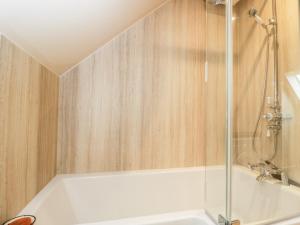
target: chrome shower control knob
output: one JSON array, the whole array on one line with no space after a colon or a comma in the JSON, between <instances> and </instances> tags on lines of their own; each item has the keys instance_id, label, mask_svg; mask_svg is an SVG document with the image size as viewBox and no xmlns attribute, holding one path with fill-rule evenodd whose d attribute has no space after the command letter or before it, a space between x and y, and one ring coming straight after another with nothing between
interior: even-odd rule
<instances>
[{"instance_id":1,"label":"chrome shower control knob","mask_svg":"<svg viewBox=\"0 0 300 225\"><path fill-rule=\"evenodd\" d=\"M272 18L269 19L269 24L272 25L276 25L277 23L276 19Z\"/></svg>"},{"instance_id":2,"label":"chrome shower control knob","mask_svg":"<svg viewBox=\"0 0 300 225\"><path fill-rule=\"evenodd\" d=\"M272 113L265 113L267 114L263 115L263 118L267 120L267 121L271 121L274 117Z\"/></svg>"}]
</instances>

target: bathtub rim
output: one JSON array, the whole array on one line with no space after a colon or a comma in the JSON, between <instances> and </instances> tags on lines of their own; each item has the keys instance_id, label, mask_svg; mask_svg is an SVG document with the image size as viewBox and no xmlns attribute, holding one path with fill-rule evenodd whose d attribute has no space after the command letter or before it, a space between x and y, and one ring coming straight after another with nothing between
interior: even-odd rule
<instances>
[{"instance_id":1,"label":"bathtub rim","mask_svg":"<svg viewBox=\"0 0 300 225\"><path fill-rule=\"evenodd\" d=\"M24 215L29 213L33 214L37 212L41 205L48 196L54 191L58 184L64 182L64 180L91 179L96 179L100 177L109 177L126 176L145 175L168 174L182 173L189 172L195 172L199 171L204 172L211 170L224 170L226 169L224 165L218 165L214 166L187 167L181 168L157 169L134 170L122 171L99 172L91 173L67 174L59 174L52 178L48 184L22 209L18 215ZM296 214L283 217L265 220L251 223L247 223L247 225L258 225L275 224L279 224L283 222L294 221L300 222L300 212ZM278 180L274 179L269 179L263 182L267 183L272 184L281 190L291 192L296 195L300 197L300 188L296 186L292 185L286 186L280 184ZM238 165L233 165L233 178L235 175L235 173L242 173L252 177L254 180L258 174L258 173L244 166ZM210 214L207 209L203 208L198 210L203 210L210 218L214 218Z\"/></svg>"}]
</instances>

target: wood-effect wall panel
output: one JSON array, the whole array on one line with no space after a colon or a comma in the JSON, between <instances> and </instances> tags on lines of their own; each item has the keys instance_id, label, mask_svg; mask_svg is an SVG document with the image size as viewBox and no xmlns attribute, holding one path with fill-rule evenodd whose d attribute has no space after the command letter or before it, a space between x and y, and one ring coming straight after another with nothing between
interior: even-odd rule
<instances>
[{"instance_id":1,"label":"wood-effect wall panel","mask_svg":"<svg viewBox=\"0 0 300 225\"><path fill-rule=\"evenodd\" d=\"M282 109L283 115L289 115L283 121L282 135L281 137L282 149L279 155L283 167L290 178L300 184L300 156L298 146L300 135L300 100L291 86L287 78L290 76L297 76L300 72L300 11L300 2L296 0L287 1L281 0L277 2L278 14L279 38L279 67L281 82L280 86L281 90Z\"/></svg>"},{"instance_id":2,"label":"wood-effect wall panel","mask_svg":"<svg viewBox=\"0 0 300 225\"><path fill-rule=\"evenodd\" d=\"M206 111L205 100L207 93L205 89L204 75L205 53L206 48L205 37L206 20L205 15L206 6L204 1L194 0L172 0L122 33L72 69L60 77L58 156L57 165L59 173L89 172L102 171L181 167L202 165L206 163L205 148L211 145L210 154L214 163L223 163L223 157L216 154L218 146L207 144L215 142L215 136L205 135L205 113L210 113ZM221 129L220 135L225 132Z\"/></svg>"},{"instance_id":3,"label":"wood-effect wall panel","mask_svg":"<svg viewBox=\"0 0 300 225\"><path fill-rule=\"evenodd\" d=\"M204 113L205 121L204 120L205 126L202 128L205 133L205 153L206 165L224 164L225 148L225 136L226 106L226 41L225 24L226 20L225 15L225 6L217 6L213 4L207 4L207 23L206 34L207 42L206 40L207 48L207 80L205 83L205 96L203 100L204 101L205 115Z\"/></svg>"},{"instance_id":4,"label":"wood-effect wall panel","mask_svg":"<svg viewBox=\"0 0 300 225\"><path fill-rule=\"evenodd\" d=\"M56 162L57 126L58 84L58 77L46 69L4 37L1 37L0 58L0 156L0 176L1 180L0 191L0 221L16 215L33 197L43 187L44 187L55 174Z\"/></svg>"},{"instance_id":5,"label":"wood-effect wall panel","mask_svg":"<svg viewBox=\"0 0 300 225\"><path fill-rule=\"evenodd\" d=\"M236 64L238 64L238 74L235 80L235 114L236 124L235 128L236 152L236 159L238 163L245 165L249 163L255 163L262 158L266 159L270 157L272 153L272 149L273 138L267 138L266 121L262 120L260 121L255 141L256 150L253 149L252 142L252 138L263 99L263 95L266 67L266 57L268 45L266 32L253 18L249 17L249 11L253 6L259 11L259 15L266 20L272 17L271 5L271 1L267 0L243 0L238 3L236 7L237 15L235 22L237 25L237 34L238 38L237 43L238 47ZM266 96L273 97L273 88L272 84L273 78L273 67L274 63L273 58L272 36L269 36L269 60ZM264 111L265 113L268 109L265 105Z\"/></svg>"},{"instance_id":6,"label":"wood-effect wall panel","mask_svg":"<svg viewBox=\"0 0 300 225\"><path fill-rule=\"evenodd\" d=\"M268 158L273 152L273 138L268 138L266 130L266 121L262 120L256 140L258 152L253 151L252 142L252 137L262 100L264 81L266 60L267 38L265 30L253 20L255 19L249 17L248 12L250 8L254 7L259 10L259 15L266 21L272 17L272 0L243 0L238 3L236 7L237 13L236 21L238 29L236 33L238 37L238 55L236 63L238 66L238 75L235 81L236 111L235 110L236 127L235 132L236 146L235 150L236 162L240 164L247 165L249 162L256 163L262 158ZM286 171L290 179L300 182L300 164L298 146L298 141L300 136L299 121L300 123L299 110L300 110L299 99L291 87L287 79L288 76L299 74L300 68L300 51L299 0L277 0L278 34L278 38L279 60L278 64L279 70L279 89L282 107L282 114L291 118L284 118L282 122L282 129L278 139L279 142L277 154L274 162ZM270 57L268 73L269 73L267 96L273 96L273 62L274 47L272 41L272 35L270 35ZM268 107L264 107L264 112L268 112Z\"/></svg>"}]
</instances>

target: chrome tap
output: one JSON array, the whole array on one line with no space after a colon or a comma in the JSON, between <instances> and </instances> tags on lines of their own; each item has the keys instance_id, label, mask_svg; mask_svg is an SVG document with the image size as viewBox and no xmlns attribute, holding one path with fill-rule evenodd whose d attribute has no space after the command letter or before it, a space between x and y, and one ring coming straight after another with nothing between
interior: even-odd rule
<instances>
[{"instance_id":1,"label":"chrome tap","mask_svg":"<svg viewBox=\"0 0 300 225\"><path fill-rule=\"evenodd\" d=\"M258 171L259 173L259 174L256 179L257 181L262 182L270 178L274 178L280 180L283 185L289 185L289 182L288 177L284 171L276 166L272 163L268 161L264 161L264 162L256 164L249 164L249 168L252 170Z\"/></svg>"}]
</instances>

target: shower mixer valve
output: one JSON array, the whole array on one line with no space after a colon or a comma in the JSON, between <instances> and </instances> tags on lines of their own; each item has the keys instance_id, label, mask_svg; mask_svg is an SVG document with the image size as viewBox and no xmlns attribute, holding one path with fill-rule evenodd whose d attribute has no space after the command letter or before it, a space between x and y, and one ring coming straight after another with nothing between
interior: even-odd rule
<instances>
[{"instance_id":1,"label":"shower mixer valve","mask_svg":"<svg viewBox=\"0 0 300 225\"><path fill-rule=\"evenodd\" d=\"M273 112L269 112L263 115L263 117L267 122L267 136L271 136L271 133L275 135L276 135L280 132L282 125L282 112L281 114L280 110L274 110Z\"/></svg>"}]
</instances>

